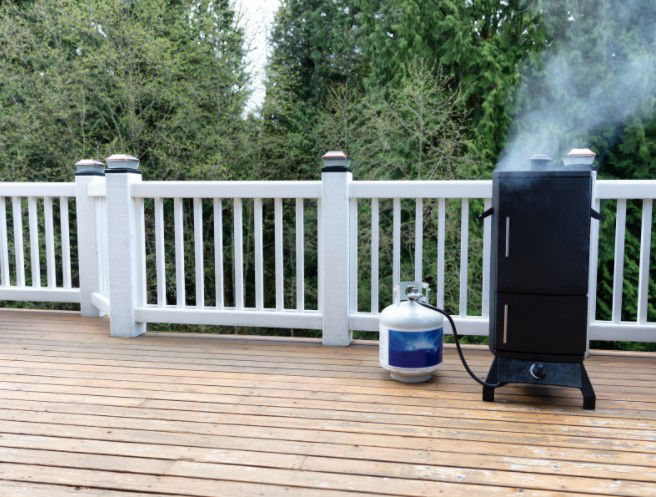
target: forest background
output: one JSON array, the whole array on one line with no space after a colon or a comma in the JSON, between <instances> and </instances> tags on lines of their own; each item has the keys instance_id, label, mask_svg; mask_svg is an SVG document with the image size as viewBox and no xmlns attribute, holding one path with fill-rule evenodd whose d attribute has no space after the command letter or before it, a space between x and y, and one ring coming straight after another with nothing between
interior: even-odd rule
<instances>
[{"instance_id":1,"label":"forest background","mask_svg":"<svg viewBox=\"0 0 656 497\"><path fill-rule=\"evenodd\" d=\"M512 137L542 125L529 110L559 99L557 92L591 93L599 103L619 96L606 94L598 82L618 79L615 61L644 53L656 53L656 3L642 0L283 0L272 25L264 102L253 110L247 107L250 77L246 65L246 41L233 5L227 0L2 0L0 6L0 181L72 181L73 163L82 158L103 158L120 151L139 157L145 180L303 180L320 178L320 157L326 150L345 150L352 159L355 179L488 179ZM594 126L565 126L558 130L558 158L571 147L589 146L596 152L600 178L639 179L656 178L656 100L650 92L623 120L595 122ZM628 201L623 319L636 320L641 203ZM606 202L601 230L597 319L610 319L613 263L614 202ZM459 203L447 204L446 308L458 310ZM549 85L548 57L563 52L576 66L566 88ZM412 277L413 206L404 204L402 276ZM361 295L369 295L367 205L361 205ZM480 259L470 261L470 312L480 311ZM652 236L649 320L656 320L656 236ZM472 202L470 254L480 254L481 229L474 219L483 205ZM427 281L435 287L435 246L426 244L424 266ZM426 202L424 239L435 239L436 205ZM306 267L309 303L316 295L316 263L310 252ZM286 253L293 254L293 205L285 206ZM586 109L570 105L559 108L564 123L578 123ZM390 301L390 264L381 263L381 302ZM381 233L381 261L391 258L388 230ZM247 304L252 297L252 266L246 253ZM654 349L653 344L596 344L623 348ZM381 203L381 225L388 226L392 207ZM273 281L273 261L266 262L265 285ZM316 221L310 205L306 221L310 234ZM293 277L293 257L286 257L286 276ZM290 281L285 299L292 303L294 286ZM166 291L175 296L175 282L172 276ZM148 224L152 230L152 206L146 206ZM226 301L230 300L230 275L226 275ZM253 249L247 225L245 247ZM273 245L272 233L265 233L265 243ZM645 78L656 76L647 66ZM208 293L214 292L208 277Z\"/></svg>"}]
</instances>

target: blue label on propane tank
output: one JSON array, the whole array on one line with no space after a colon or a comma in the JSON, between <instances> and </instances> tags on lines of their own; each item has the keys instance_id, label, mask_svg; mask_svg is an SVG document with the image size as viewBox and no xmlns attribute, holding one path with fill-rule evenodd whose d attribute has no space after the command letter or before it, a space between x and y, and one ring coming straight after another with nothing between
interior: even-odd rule
<instances>
[{"instance_id":1,"label":"blue label on propane tank","mask_svg":"<svg viewBox=\"0 0 656 497\"><path fill-rule=\"evenodd\" d=\"M389 329L389 362L390 366L411 368L421 368L434 366L442 362L442 357L443 347L442 342L443 332L442 328L416 332L406 332Z\"/></svg>"}]
</instances>

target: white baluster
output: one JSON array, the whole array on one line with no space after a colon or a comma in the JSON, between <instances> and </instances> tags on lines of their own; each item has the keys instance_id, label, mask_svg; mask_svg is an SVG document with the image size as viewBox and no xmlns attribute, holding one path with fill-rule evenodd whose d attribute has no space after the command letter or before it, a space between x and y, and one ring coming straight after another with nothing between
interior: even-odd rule
<instances>
[{"instance_id":1,"label":"white baluster","mask_svg":"<svg viewBox=\"0 0 656 497\"><path fill-rule=\"evenodd\" d=\"M653 199L643 199L640 254L638 292L638 304L637 321L642 324L647 323L649 282L649 272L652 218Z\"/></svg>"},{"instance_id":2,"label":"white baluster","mask_svg":"<svg viewBox=\"0 0 656 497\"><path fill-rule=\"evenodd\" d=\"M155 238L156 266L157 306L166 306L166 285L165 262L165 247L164 224L164 215L163 202L162 198L156 197L154 201Z\"/></svg>"},{"instance_id":3,"label":"white baluster","mask_svg":"<svg viewBox=\"0 0 656 497\"><path fill-rule=\"evenodd\" d=\"M10 286L9 259L7 225L6 216L6 202L4 197L0 197L0 281L3 286Z\"/></svg>"},{"instance_id":4,"label":"white baluster","mask_svg":"<svg viewBox=\"0 0 656 497\"><path fill-rule=\"evenodd\" d=\"M176 197L174 200L174 227L175 249L175 262L176 284L176 303L177 307L184 307L186 304L185 277L184 256L184 238L183 215L183 206L182 199Z\"/></svg>"},{"instance_id":5,"label":"white baluster","mask_svg":"<svg viewBox=\"0 0 656 497\"><path fill-rule=\"evenodd\" d=\"M193 202L194 237L195 267L195 291L196 307L200 308L204 307L204 279L203 238L202 200L194 197Z\"/></svg>"},{"instance_id":6,"label":"white baluster","mask_svg":"<svg viewBox=\"0 0 656 497\"><path fill-rule=\"evenodd\" d=\"M400 198L393 198L393 224L392 228L393 248L393 260L392 262L393 284L394 289L400 282L400 269L401 261L400 263L401 231L401 213Z\"/></svg>"},{"instance_id":7,"label":"white baluster","mask_svg":"<svg viewBox=\"0 0 656 497\"><path fill-rule=\"evenodd\" d=\"M69 221L68 197L59 197L60 217L60 230L62 253L62 266L63 288L72 288L71 275L70 246Z\"/></svg>"},{"instance_id":8,"label":"white baluster","mask_svg":"<svg viewBox=\"0 0 656 497\"><path fill-rule=\"evenodd\" d=\"M613 280L612 309L612 321L617 324L621 321L624 268L625 229L626 217L626 199L621 199L617 200L616 220L615 245Z\"/></svg>"},{"instance_id":9,"label":"white baluster","mask_svg":"<svg viewBox=\"0 0 656 497\"><path fill-rule=\"evenodd\" d=\"M40 265L39 236L38 225L37 202L35 197L28 197L28 211L29 231L30 253L31 272L32 284L33 287L40 287L41 285Z\"/></svg>"},{"instance_id":10,"label":"white baluster","mask_svg":"<svg viewBox=\"0 0 656 497\"><path fill-rule=\"evenodd\" d=\"M224 292L223 241L223 217L222 200L218 198L213 198L214 238L214 251L215 273L215 296L217 309L224 309Z\"/></svg>"},{"instance_id":11,"label":"white baluster","mask_svg":"<svg viewBox=\"0 0 656 497\"><path fill-rule=\"evenodd\" d=\"M54 228L53 223L53 214L52 197L44 197L44 204L45 232L46 257L47 285L50 289L56 287L55 254Z\"/></svg>"},{"instance_id":12,"label":"white baluster","mask_svg":"<svg viewBox=\"0 0 656 497\"><path fill-rule=\"evenodd\" d=\"M483 236L482 282L482 316L487 318L489 315L489 304L490 282L490 260L491 238L491 219L489 216L484 219ZM483 210L486 211L491 208L491 199L485 199Z\"/></svg>"},{"instance_id":13,"label":"white baluster","mask_svg":"<svg viewBox=\"0 0 656 497\"><path fill-rule=\"evenodd\" d=\"M16 279L18 287L25 287L25 278L23 244L23 233L22 212L21 197L12 197L12 208L13 222L15 259L16 267Z\"/></svg>"},{"instance_id":14,"label":"white baluster","mask_svg":"<svg viewBox=\"0 0 656 497\"><path fill-rule=\"evenodd\" d=\"M421 282L423 279L423 198L417 198L415 202L416 203L415 208L415 273L414 277L415 281Z\"/></svg>"},{"instance_id":15,"label":"white baluster","mask_svg":"<svg viewBox=\"0 0 656 497\"><path fill-rule=\"evenodd\" d=\"M138 279L137 280L137 286L140 300L138 301L143 304L147 303L146 272L145 228L144 198L134 198L135 220L137 251L136 263Z\"/></svg>"},{"instance_id":16,"label":"white baluster","mask_svg":"<svg viewBox=\"0 0 656 497\"><path fill-rule=\"evenodd\" d=\"M262 202L262 198L254 198L254 228L255 272L255 293L256 309L261 311L264 307L263 284L263 223Z\"/></svg>"},{"instance_id":17,"label":"white baluster","mask_svg":"<svg viewBox=\"0 0 656 497\"><path fill-rule=\"evenodd\" d=\"M437 301L437 307L444 309L445 297L445 284L444 280L445 276L445 223L445 210L446 202L444 198L440 198L438 201L438 220L437 243L437 287L436 291Z\"/></svg>"},{"instance_id":18,"label":"white baluster","mask_svg":"<svg viewBox=\"0 0 656 497\"><path fill-rule=\"evenodd\" d=\"M357 199L353 198L349 200L349 211L350 213L348 226L349 232L349 309L351 313L356 313L358 310L358 228L358 206Z\"/></svg>"},{"instance_id":19,"label":"white baluster","mask_svg":"<svg viewBox=\"0 0 656 497\"><path fill-rule=\"evenodd\" d=\"M243 309L244 305L244 293L243 270L243 220L242 207L243 203L241 198L234 198L234 207L233 224L234 232L233 241L234 259L235 305L237 309Z\"/></svg>"},{"instance_id":20,"label":"white baluster","mask_svg":"<svg viewBox=\"0 0 656 497\"><path fill-rule=\"evenodd\" d=\"M370 313L379 313L379 202L378 198L372 198L371 201L371 298Z\"/></svg>"},{"instance_id":21,"label":"white baluster","mask_svg":"<svg viewBox=\"0 0 656 497\"><path fill-rule=\"evenodd\" d=\"M468 236L469 226L469 199L463 198L461 201L461 241L460 254L459 295L459 314L462 318L467 315L468 297L468 252L469 240Z\"/></svg>"},{"instance_id":22,"label":"white baluster","mask_svg":"<svg viewBox=\"0 0 656 497\"><path fill-rule=\"evenodd\" d=\"M284 290L283 245L283 222L282 199L276 198L274 201L274 223L275 245L275 293L276 309L281 311L284 307Z\"/></svg>"},{"instance_id":23,"label":"white baluster","mask_svg":"<svg viewBox=\"0 0 656 497\"><path fill-rule=\"evenodd\" d=\"M295 200L295 218L296 224L295 228L296 246L296 309L300 311L304 310L304 294L305 292L304 283L304 205L302 197Z\"/></svg>"}]
</instances>

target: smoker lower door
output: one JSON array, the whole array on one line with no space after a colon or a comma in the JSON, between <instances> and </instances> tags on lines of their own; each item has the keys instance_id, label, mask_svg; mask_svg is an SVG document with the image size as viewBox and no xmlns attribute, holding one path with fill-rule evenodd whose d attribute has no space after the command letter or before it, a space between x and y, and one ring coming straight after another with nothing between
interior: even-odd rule
<instances>
[{"instance_id":1,"label":"smoker lower door","mask_svg":"<svg viewBox=\"0 0 656 497\"><path fill-rule=\"evenodd\" d=\"M495 324L492 337L497 353L507 352L516 353L533 353L575 356L583 355L586 349L587 299L585 295L568 296L556 295L537 295L497 293L493 319Z\"/></svg>"}]
</instances>

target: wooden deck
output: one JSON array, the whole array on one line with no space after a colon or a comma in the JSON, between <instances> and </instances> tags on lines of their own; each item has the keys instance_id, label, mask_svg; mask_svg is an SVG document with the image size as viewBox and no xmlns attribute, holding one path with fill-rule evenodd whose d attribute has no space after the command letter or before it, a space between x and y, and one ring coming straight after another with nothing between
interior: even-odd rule
<instances>
[{"instance_id":1,"label":"wooden deck","mask_svg":"<svg viewBox=\"0 0 656 497\"><path fill-rule=\"evenodd\" d=\"M598 395L597 412L583 412L578 390L506 387L497 392L498 403L482 403L480 388L467 377L452 348L448 348L443 368L433 382L423 385L405 385L390 381L377 364L377 347L365 345L329 349L314 343L149 335L133 339L109 339L106 320L83 319L72 313L0 311L0 497L117 496L323 497L389 495L393 496L568 495L656 495L656 355L594 354L586 363ZM481 375L492 359L486 350L469 348L466 355Z\"/></svg>"}]
</instances>

